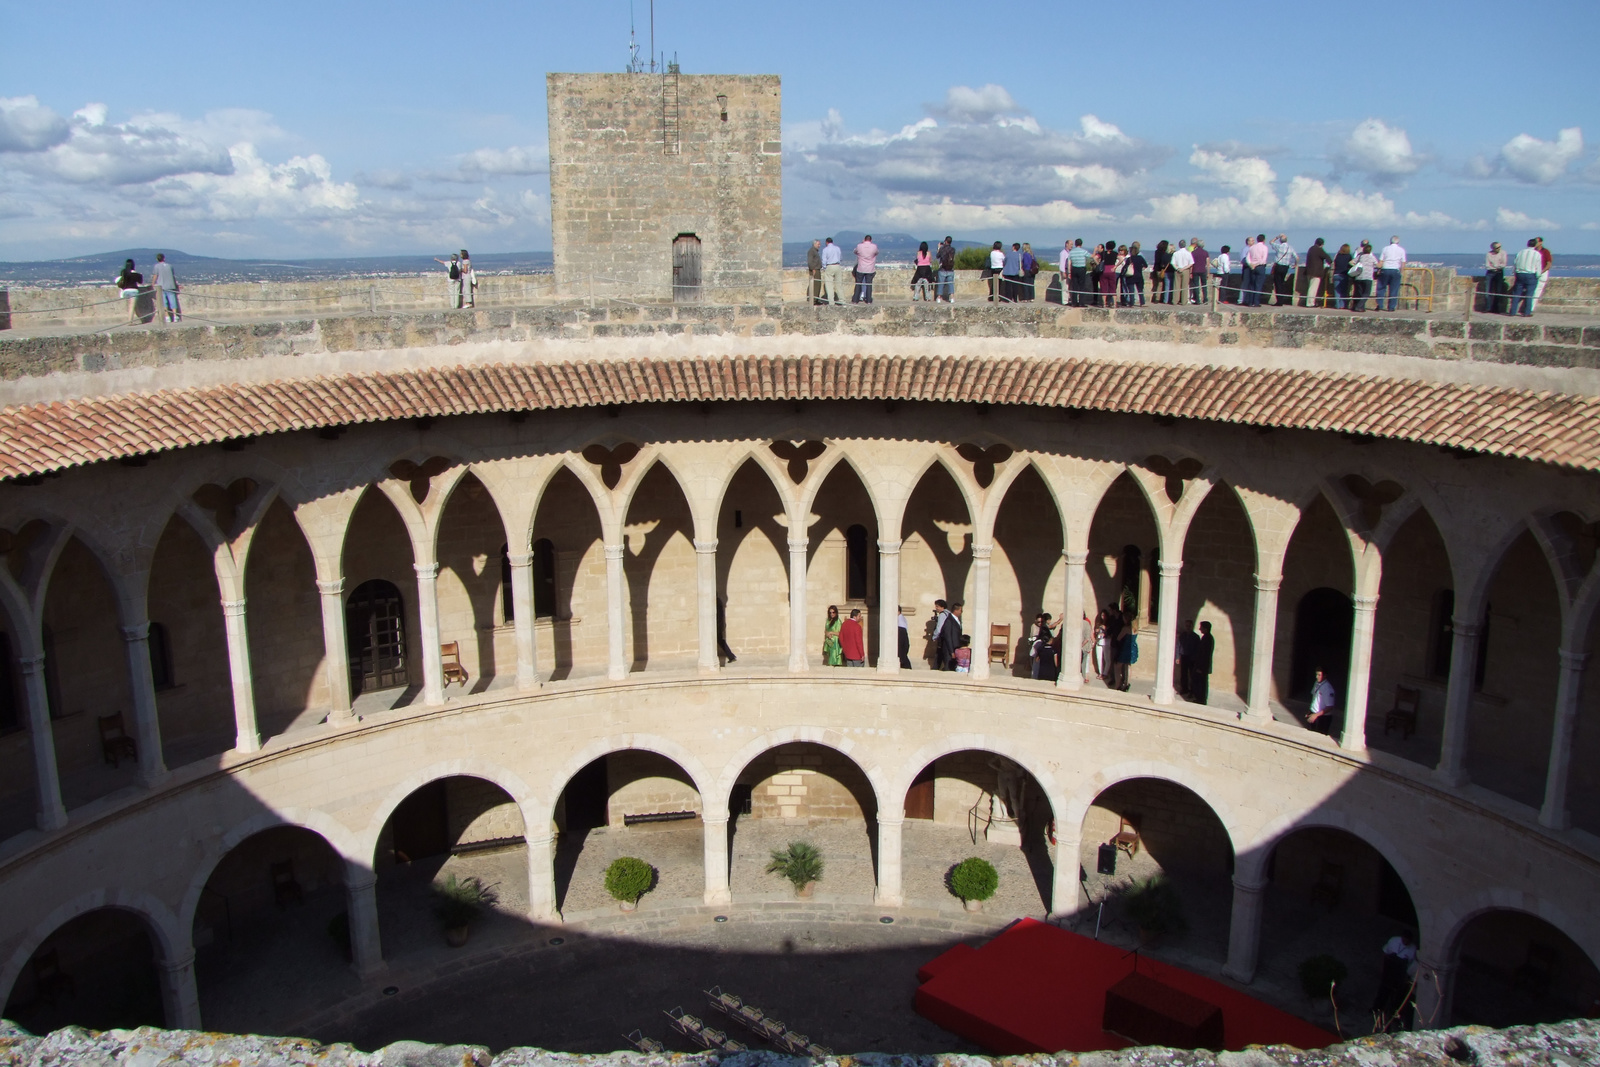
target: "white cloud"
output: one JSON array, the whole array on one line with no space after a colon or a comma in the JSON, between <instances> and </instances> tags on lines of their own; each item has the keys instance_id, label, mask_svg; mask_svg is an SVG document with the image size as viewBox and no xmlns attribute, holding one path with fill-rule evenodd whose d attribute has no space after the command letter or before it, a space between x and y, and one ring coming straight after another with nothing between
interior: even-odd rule
<instances>
[{"instance_id":1,"label":"white cloud","mask_svg":"<svg viewBox=\"0 0 1600 1067\"><path fill-rule=\"evenodd\" d=\"M1560 230L1560 225L1552 220L1531 216L1522 212L1500 207L1496 214L1496 225L1503 229Z\"/></svg>"},{"instance_id":2,"label":"white cloud","mask_svg":"<svg viewBox=\"0 0 1600 1067\"><path fill-rule=\"evenodd\" d=\"M42 177L78 184L122 185L143 183L186 173L229 174L232 164L228 150L205 137L165 125L158 116L141 116L124 123L108 123L108 107L93 102L74 113L64 136L44 149L11 157L10 164Z\"/></svg>"},{"instance_id":3,"label":"white cloud","mask_svg":"<svg viewBox=\"0 0 1600 1067\"><path fill-rule=\"evenodd\" d=\"M190 214L218 220L235 220L257 218L327 218L350 215L362 202L355 184L333 181L331 167L321 155L296 156L281 164L272 164L262 159L251 144L240 144L231 151L229 171L221 173L191 173L155 185L153 200L158 206L184 209Z\"/></svg>"},{"instance_id":4,"label":"white cloud","mask_svg":"<svg viewBox=\"0 0 1600 1067\"><path fill-rule=\"evenodd\" d=\"M1581 157L1583 150L1583 140L1580 126L1561 129L1554 141L1545 141L1521 132L1502 147L1499 154L1499 167L1521 181L1539 184L1548 184L1563 176L1571 164Z\"/></svg>"},{"instance_id":5,"label":"white cloud","mask_svg":"<svg viewBox=\"0 0 1600 1067\"><path fill-rule=\"evenodd\" d=\"M1580 230L1587 231L1600 231L1600 222L1591 222L1593 221L1583 223L1578 227Z\"/></svg>"},{"instance_id":6,"label":"white cloud","mask_svg":"<svg viewBox=\"0 0 1600 1067\"><path fill-rule=\"evenodd\" d=\"M36 152L44 150L64 141L69 134L68 122L49 108L41 106L34 95L11 98L0 98L0 152Z\"/></svg>"},{"instance_id":7,"label":"white cloud","mask_svg":"<svg viewBox=\"0 0 1600 1067\"><path fill-rule=\"evenodd\" d=\"M1389 126L1378 118L1369 118L1358 124L1335 152L1335 161L1343 170L1363 172L1378 182L1394 182L1417 171L1424 162L1423 157L1414 151L1407 133L1403 128Z\"/></svg>"},{"instance_id":8,"label":"white cloud","mask_svg":"<svg viewBox=\"0 0 1600 1067\"><path fill-rule=\"evenodd\" d=\"M977 89L966 86L953 86L948 89L944 103L929 110L954 122L979 124L993 122L1005 116L1020 115L1023 111L1004 87L996 84L987 84Z\"/></svg>"},{"instance_id":9,"label":"white cloud","mask_svg":"<svg viewBox=\"0 0 1600 1067\"><path fill-rule=\"evenodd\" d=\"M981 205L953 202L947 198L932 202L906 197L890 196L890 206L877 212L874 221L889 227L902 227L909 230L934 229L968 232L990 231L1024 227L1057 228L1110 219L1103 211L1079 207L1065 199L1038 205L1015 205L1007 204Z\"/></svg>"},{"instance_id":10,"label":"white cloud","mask_svg":"<svg viewBox=\"0 0 1600 1067\"><path fill-rule=\"evenodd\" d=\"M452 175L438 175L445 180L476 182L493 176L522 176L548 174L549 151L547 146L517 146L503 149L480 148L461 157L457 171Z\"/></svg>"}]
</instances>

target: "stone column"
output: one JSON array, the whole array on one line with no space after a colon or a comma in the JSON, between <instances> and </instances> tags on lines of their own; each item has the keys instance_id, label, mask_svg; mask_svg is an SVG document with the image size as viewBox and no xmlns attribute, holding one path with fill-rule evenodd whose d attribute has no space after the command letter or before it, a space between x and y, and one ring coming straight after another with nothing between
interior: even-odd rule
<instances>
[{"instance_id":1,"label":"stone column","mask_svg":"<svg viewBox=\"0 0 1600 1067\"><path fill-rule=\"evenodd\" d=\"M528 918L535 922L559 922L561 918L557 910L554 880L554 837L547 831L541 836L530 834L526 836L527 867L529 890L529 905Z\"/></svg>"},{"instance_id":2,"label":"stone column","mask_svg":"<svg viewBox=\"0 0 1600 1067\"><path fill-rule=\"evenodd\" d=\"M1080 856L1081 842L1078 829L1066 834L1061 821L1056 822L1057 842L1049 913L1050 917L1063 917L1075 914L1080 906L1081 883L1079 877L1081 862ZM1065 805L1052 802L1052 811L1065 811Z\"/></svg>"},{"instance_id":3,"label":"stone column","mask_svg":"<svg viewBox=\"0 0 1600 1067\"><path fill-rule=\"evenodd\" d=\"M707 812L703 818L703 854L705 887L703 900L709 907L731 904L728 842L729 814Z\"/></svg>"},{"instance_id":4,"label":"stone column","mask_svg":"<svg viewBox=\"0 0 1600 1067\"><path fill-rule=\"evenodd\" d=\"M1419 956L1415 996L1417 1013L1416 1029L1440 1029L1449 1026L1451 1022L1454 981L1458 965L1454 963L1435 963Z\"/></svg>"},{"instance_id":5,"label":"stone column","mask_svg":"<svg viewBox=\"0 0 1600 1067\"><path fill-rule=\"evenodd\" d=\"M1258 574L1255 579L1256 598L1252 634L1252 647L1246 716L1254 722L1262 724L1271 722L1273 717L1270 706L1272 682L1272 666L1274 651L1279 589L1281 584L1281 576L1264 577Z\"/></svg>"},{"instance_id":6,"label":"stone column","mask_svg":"<svg viewBox=\"0 0 1600 1067\"><path fill-rule=\"evenodd\" d=\"M1061 689L1077 690L1082 688L1084 681L1081 644L1083 636L1084 594L1088 553L1084 551L1068 551L1063 554L1066 566L1065 575L1065 598L1062 617L1062 646L1057 685Z\"/></svg>"},{"instance_id":7,"label":"stone column","mask_svg":"<svg viewBox=\"0 0 1600 1067\"><path fill-rule=\"evenodd\" d=\"M895 675L900 669L898 651L898 623L900 599L900 554L902 541L879 539L878 544L880 555L880 575L878 595L879 607L879 654L878 671Z\"/></svg>"},{"instance_id":8,"label":"stone column","mask_svg":"<svg viewBox=\"0 0 1600 1067\"><path fill-rule=\"evenodd\" d=\"M875 904L886 907L898 907L904 904L902 869L902 842L903 818L889 818L880 813L877 820L878 832L878 862L877 881L874 897Z\"/></svg>"},{"instance_id":9,"label":"stone column","mask_svg":"<svg viewBox=\"0 0 1600 1067\"><path fill-rule=\"evenodd\" d=\"M250 753L260 750L261 743L254 700L246 615L247 600L222 600L236 727L236 751Z\"/></svg>"},{"instance_id":10,"label":"stone column","mask_svg":"<svg viewBox=\"0 0 1600 1067\"><path fill-rule=\"evenodd\" d=\"M805 538L797 539L791 538L788 543L789 553L789 581L790 647L789 668L790 672L803 672L809 670L809 659L807 645L807 576L808 542Z\"/></svg>"},{"instance_id":11,"label":"stone column","mask_svg":"<svg viewBox=\"0 0 1600 1067\"><path fill-rule=\"evenodd\" d=\"M424 702L428 705L439 705L445 702L437 592L438 562L414 563L418 587L419 640L424 674Z\"/></svg>"},{"instance_id":12,"label":"stone column","mask_svg":"<svg viewBox=\"0 0 1600 1067\"><path fill-rule=\"evenodd\" d=\"M512 607L517 668L517 686L519 690L531 690L539 688L535 627L536 611L532 583L532 567L533 555L529 553L510 554Z\"/></svg>"},{"instance_id":13,"label":"stone column","mask_svg":"<svg viewBox=\"0 0 1600 1067\"><path fill-rule=\"evenodd\" d=\"M608 678L615 680L626 678L629 672L626 660L624 617L625 590L624 557L625 546L621 544L605 544L604 548L607 580L607 614L609 647Z\"/></svg>"},{"instance_id":14,"label":"stone column","mask_svg":"<svg viewBox=\"0 0 1600 1067\"><path fill-rule=\"evenodd\" d=\"M1435 771L1436 778L1444 784L1458 787L1466 784L1468 777L1465 765L1468 723L1475 684L1476 659L1481 628L1475 623L1454 619L1452 623L1452 657L1448 680L1440 761Z\"/></svg>"},{"instance_id":15,"label":"stone column","mask_svg":"<svg viewBox=\"0 0 1600 1067\"><path fill-rule=\"evenodd\" d=\"M132 727L136 742L140 784L152 787L166 776L148 640L149 624L148 620L120 628L125 644L132 698Z\"/></svg>"},{"instance_id":16,"label":"stone column","mask_svg":"<svg viewBox=\"0 0 1600 1067\"><path fill-rule=\"evenodd\" d=\"M1227 977L1244 984L1250 983L1255 975L1258 961L1265 885L1253 885L1235 879L1229 937L1228 957L1223 972Z\"/></svg>"},{"instance_id":17,"label":"stone column","mask_svg":"<svg viewBox=\"0 0 1600 1067\"><path fill-rule=\"evenodd\" d=\"M698 668L701 673L716 673L720 668L717 644L716 554L719 541L715 539L704 541L696 539L693 544L696 555L696 573L698 636L699 649Z\"/></svg>"},{"instance_id":18,"label":"stone column","mask_svg":"<svg viewBox=\"0 0 1600 1067\"><path fill-rule=\"evenodd\" d=\"M350 723L353 719L346 609L344 596L345 580L341 578L317 581L320 600L327 682L330 704L328 723Z\"/></svg>"},{"instance_id":19,"label":"stone column","mask_svg":"<svg viewBox=\"0 0 1600 1067\"><path fill-rule=\"evenodd\" d=\"M1340 746L1347 751L1364 751L1366 747L1366 717L1369 703L1372 650L1375 628L1375 614L1378 598L1357 596L1354 600L1354 609L1350 665Z\"/></svg>"},{"instance_id":20,"label":"stone column","mask_svg":"<svg viewBox=\"0 0 1600 1067\"><path fill-rule=\"evenodd\" d=\"M376 895L376 876L371 872L362 870L359 875L346 875L350 880L347 886L347 915L353 967L357 974L365 978L383 969L385 965L382 954Z\"/></svg>"},{"instance_id":21,"label":"stone column","mask_svg":"<svg viewBox=\"0 0 1600 1067\"><path fill-rule=\"evenodd\" d=\"M1586 653L1560 649L1560 670L1544 801L1539 818L1542 825L1559 830L1570 829L1571 823L1567 800L1573 737L1584 670L1588 657Z\"/></svg>"},{"instance_id":22,"label":"stone column","mask_svg":"<svg viewBox=\"0 0 1600 1067\"><path fill-rule=\"evenodd\" d=\"M972 656L970 674L975 678L989 678L991 559L993 544L974 544L972 548L974 575L974 595L970 616L972 624L967 633L970 637Z\"/></svg>"},{"instance_id":23,"label":"stone column","mask_svg":"<svg viewBox=\"0 0 1600 1067\"><path fill-rule=\"evenodd\" d=\"M202 1025L194 965L195 955L192 948L187 948L182 955L172 960L164 960L159 963L162 997L166 1028L178 1030L200 1030Z\"/></svg>"},{"instance_id":24,"label":"stone column","mask_svg":"<svg viewBox=\"0 0 1600 1067\"><path fill-rule=\"evenodd\" d=\"M1172 704L1175 697L1174 676L1176 656L1177 627L1180 622L1179 585L1182 563L1162 559L1160 563L1160 614L1157 637L1157 664L1153 699L1156 704Z\"/></svg>"},{"instance_id":25,"label":"stone column","mask_svg":"<svg viewBox=\"0 0 1600 1067\"><path fill-rule=\"evenodd\" d=\"M22 671L34 760L38 805L35 822L40 830L52 831L66 826L67 818L61 796L53 739L53 731L44 676L45 657L41 655L18 659Z\"/></svg>"}]
</instances>

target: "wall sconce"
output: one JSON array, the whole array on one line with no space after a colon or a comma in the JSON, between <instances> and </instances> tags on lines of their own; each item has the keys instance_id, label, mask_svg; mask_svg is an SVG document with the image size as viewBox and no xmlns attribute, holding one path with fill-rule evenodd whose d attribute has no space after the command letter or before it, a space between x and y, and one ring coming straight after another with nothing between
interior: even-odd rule
<instances>
[{"instance_id":1,"label":"wall sconce","mask_svg":"<svg viewBox=\"0 0 1600 1067\"><path fill-rule=\"evenodd\" d=\"M728 122L727 100L729 100L725 94L717 94L716 98L720 111L721 122Z\"/></svg>"}]
</instances>

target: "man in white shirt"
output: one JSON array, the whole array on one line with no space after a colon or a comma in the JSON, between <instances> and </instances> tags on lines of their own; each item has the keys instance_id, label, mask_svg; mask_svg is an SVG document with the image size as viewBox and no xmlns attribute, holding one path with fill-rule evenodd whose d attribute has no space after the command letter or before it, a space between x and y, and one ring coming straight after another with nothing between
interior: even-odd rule
<instances>
[{"instance_id":1,"label":"man in white shirt","mask_svg":"<svg viewBox=\"0 0 1600 1067\"><path fill-rule=\"evenodd\" d=\"M821 256L823 267L824 293L824 303L840 307L843 303L839 295L843 287L842 251L832 237L828 237L821 251Z\"/></svg>"},{"instance_id":2,"label":"man in white shirt","mask_svg":"<svg viewBox=\"0 0 1600 1067\"><path fill-rule=\"evenodd\" d=\"M158 253L154 271L156 288L161 292L164 305L165 321L171 323L181 320L181 307L179 301L179 285L175 279L175 274L171 264L166 261L163 253Z\"/></svg>"},{"instance_id":3,"label":"man in white shirt","mask_svg":"<svg viewBox=\"0 0 1600 1067\"><path fill-rule=\"evenodd\" d=\"M1185 244L1180 241L1172 254L1171 267L1175 277L1174 284L1175 303L1182 305L1188 302L1190 283L1190 273L1194 263L1193 255Z\"/></svg>"},{"instance_id":4,"label":"man in white shirt","mask_svg":"<svg viewBox=\"0 0 1600 1067\"><path fill-rule=\"evenodd\" d=\"M1336 698L1334 688L1321 668L1316 670L1310 709L1306 722L1308 729L1332 736L1335 716L1334 709Z\"/></svg>"},{"instance_id":5,"label":"man in white shirt","mask_svg":"<svg viewBox=\"0 0 1600 1067\"><path fill-rule=\"evenodd\" d=\"M1379 254L1379 263L1376 310L1397 311L1403 267L1407 260L1406 250L1399 244L1399 235L1393 235L1390 243L1383 248ZM1386 307L1384 297L1387 290L1388 296Z\"/></svg>"}]
</instances>

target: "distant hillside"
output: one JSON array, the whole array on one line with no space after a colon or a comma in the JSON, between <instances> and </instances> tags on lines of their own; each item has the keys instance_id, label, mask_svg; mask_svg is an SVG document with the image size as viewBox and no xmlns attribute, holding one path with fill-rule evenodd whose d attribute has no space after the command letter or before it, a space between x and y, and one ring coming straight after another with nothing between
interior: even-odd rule
<instances>
[{"instance_id":1,"label":"distant hillside","mask_svg":"<svg viewBox=\"0 0 1600 1067\"><path fill-rule=\"evenodd\" d=\"M39 286L67 286L108 283L118 274L125 260L134 258L138 270L149 278L158 250L173 264L180 282L202 283L312 280L350 277L411 275L442 271L432 255L412 255L333 258L239 260L192 255L178 250L141 248L120 250L61 260L12 263L0 262L0 284ZM481 274L506 273L520 274L551 270L554 264L551 251L473 255L474 270ZM449 250L439 253L439 258L448 258Z\"/></svg>"}]
</instances>

